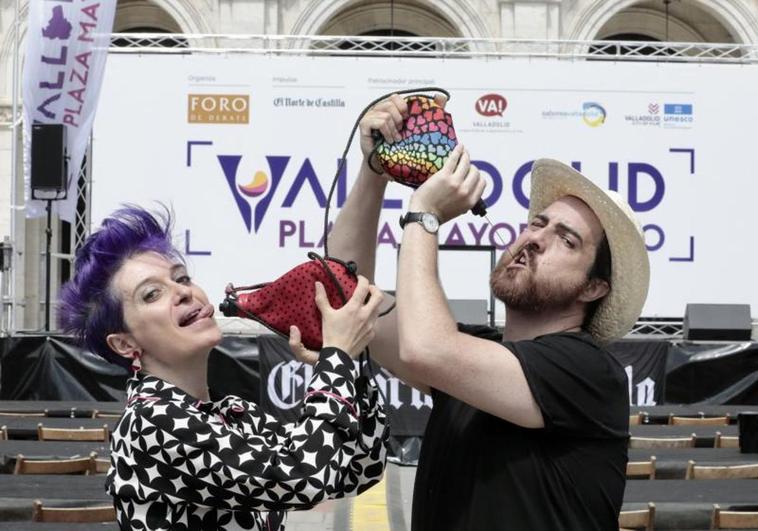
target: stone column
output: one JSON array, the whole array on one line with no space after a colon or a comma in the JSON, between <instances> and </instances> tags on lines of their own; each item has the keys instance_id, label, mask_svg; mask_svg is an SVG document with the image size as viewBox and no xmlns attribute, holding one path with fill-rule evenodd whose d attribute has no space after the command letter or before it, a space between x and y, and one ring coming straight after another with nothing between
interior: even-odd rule
<instances>
[{"instance_id":1,"label":"stone column","mask_svg":"<svg viewBox=\"0 0 758 531\"><path fill-rule=\"evenodd\" d=\"M501 36L505 38L526 39L545 39L552 40L559 39L561 34L560 28L561 0L499 0L501 28Z\"/></svg>"}]
</instances>

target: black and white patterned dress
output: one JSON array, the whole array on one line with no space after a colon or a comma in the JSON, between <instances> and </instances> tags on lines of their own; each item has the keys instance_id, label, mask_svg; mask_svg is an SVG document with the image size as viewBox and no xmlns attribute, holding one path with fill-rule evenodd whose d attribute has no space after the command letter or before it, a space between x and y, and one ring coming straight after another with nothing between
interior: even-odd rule
<instances>
[{"instance_id":1,"label":"black and white patterned dress","mask_svg":"<svg viewBox=\"0 0 758 531\"><path fill-rule=\"evenodd\" d=\"M321 352L303 402L301 417L297 423L284 425L254 404L231 395L215 402L200 402L176 387L154 376L139 375L129 381L126 411L114 431L111 446L111 466L106 481L106 489L113 497L121 529L174 530L274 530L283 528L285 510L308 508L326 499L362 492L379 481L383 473L387 435L385 414L377 401L376 390L362 376L358 386L368 385L368 391L356 400L356 370L351 359L339 349L327 348Z\"/></svg>"}]
</instances>

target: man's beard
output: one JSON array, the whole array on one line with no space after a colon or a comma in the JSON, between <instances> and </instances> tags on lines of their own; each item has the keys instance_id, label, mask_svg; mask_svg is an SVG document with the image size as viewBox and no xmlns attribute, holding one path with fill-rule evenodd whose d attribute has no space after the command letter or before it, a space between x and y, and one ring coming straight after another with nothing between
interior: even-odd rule
<instances>
[{"instance_id":1,"label":"man's beard","mask_svg":"<svg viewBox=\"0 0 758 531\"><path fill-rule=\"evenodd\" d=\"M532 269L506 271L510 262L499 264L493 271L490 278L490 286L496 298L505 303L508 309L530 314L542 313L546 310L554 311L566 308L573 304L583 291L589 281L586 277L582 280L567 284L548 279L540 283L536 282L534 273Z\"/></svg>"}]
</instances>

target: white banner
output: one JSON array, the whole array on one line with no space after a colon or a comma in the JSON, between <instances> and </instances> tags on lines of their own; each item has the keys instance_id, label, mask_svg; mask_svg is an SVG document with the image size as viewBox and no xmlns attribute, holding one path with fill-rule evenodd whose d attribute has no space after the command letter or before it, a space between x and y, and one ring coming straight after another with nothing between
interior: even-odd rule
<instances>
[{"instance_id":1,"label":"white banner","mask_svg":"<svg viewBox=\"0 0 758 531\"><path fill-rule=\"evenodd\" d=\"M43 214L44 202L31 200L30 171L31 127L33 123L56 123L65 125L67 134L68 174L68 192L66 200L55 202L55 208L62 219L73 221L76 202L76 182L88 142L103 76L117 0L100 0L96 2L55 0L34 0L29 3L29 16L23 78L25 198L28 218Z\"/></svg>"},{"instance_id":2,"label":"white banner","mask_svg":"<svg viewBox=\"0 0 758 531\"><path fill-rule=\"evenodd\" d=\"M758 309L758 288L753 280L758 251L749 235L758 184L753 130L758 119L754 90L758 83L758 66L746 65L614 63L598 61L358 58L319 58L189 55L185 56L114 56L107 74L94 134L93 220L95 224L123 202L151 205L160 200L175 208L179 247L189 255L196 278L214 300L221 300L225 283L249 284L272 280L306 258L306 252L321 247L325 198L350 129L366 103L386 92L418 86L438 85L451 91L449 106L458 135L489 182L485 197L493 226L471 213L443 226L439 235L441 244L498 245L497 232L508 245L526 222L530 166L537 157L552 157L575 165L602 187L616 189L633 205L644 228L652 266L651 288L643 316L682 317L687 302L748 303ZM488 299L489 252L443 252L444 287L450 299ZM404 210L410 190L395 184L389 185L380 225L377 284L386 290L395 287L396 246L402 235L396 219ZM335 195L332 221L355 179L361 152L355 141Z\"/></svg>"}]
</instances>

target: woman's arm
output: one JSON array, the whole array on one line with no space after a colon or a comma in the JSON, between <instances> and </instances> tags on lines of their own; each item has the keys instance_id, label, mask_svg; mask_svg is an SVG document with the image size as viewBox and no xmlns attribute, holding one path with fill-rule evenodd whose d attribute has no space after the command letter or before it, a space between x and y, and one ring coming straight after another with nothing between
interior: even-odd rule
<instances>
[{"instance_id":1,"label":"woman's arm","mask_svg":"<svg viewBox=\"0 0 758 531\"><path fill-rule=\"evenodd\" d=\"M148 496L153 492L169 499L208 507L237 510L283 510L309 507L321 501L368 488L381 478L384 464L385 420L382 410L362 411L363 404L356 399L354 364L347 354L335 348L325 348L321 353L303 403L303 413L295 425L284 425L255 405L234 397L228 397L219 416L188 408L183 401L144 402L126 413L131 443L125 450L121 436L114 441L115 465L120 469L115 479L126 484L114 485L121 496L128 485L136 484ZM126 461L134 461L129 475L122 474L120 468ZM360 450L359 438L370 451ZM363 413L367 420L358 421Z\"/></svg>"},{"instance_id":2,"label":"woman's arm","mask_svg":"<svg viewBox=\"0 0 758 531\"><path fill-rule=\"evenodd\" d=\"M322 314L325 347L321 351L304 398L301 418L293 425L284 425L252 404L235 397L226 397L216 415L200 408L190 407L180 397L175 400L140 401L128 411L121 425L128 426L129 439L122 429L114 439L115 462L119 470L114 479L116 492L122 495L131 483L133 473L148 497L151 489L170 499L216 508L243 510L277 510L308 507L325 499L338 497L367 488L378 481L383 474L386 437L386 419L369 385L368 395L356 390L357 373L353 360L373 337L373 329L382 293L361 276L351 299L339 311L331 308L322 286L317 287L316 301ZM120 470L124 461L131 470ZM126 449L123 440L131 441Z\"/></svg>"}]
</instances>

